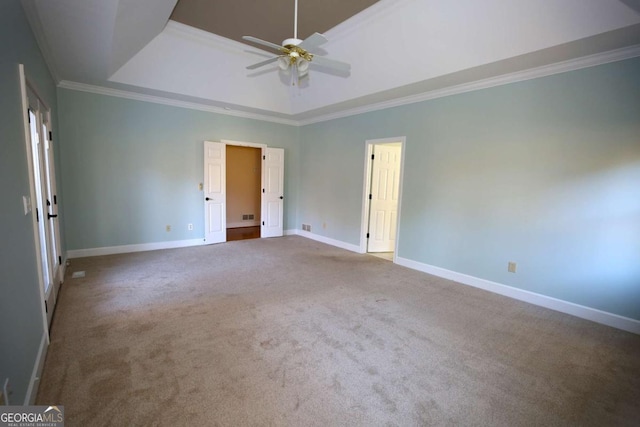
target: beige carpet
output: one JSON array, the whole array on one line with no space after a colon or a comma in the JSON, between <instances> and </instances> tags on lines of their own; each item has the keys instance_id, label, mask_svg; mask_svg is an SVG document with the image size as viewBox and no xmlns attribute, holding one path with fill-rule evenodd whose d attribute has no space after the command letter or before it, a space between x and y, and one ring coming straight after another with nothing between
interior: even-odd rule
<instances>
[{"instance_id":1,"label":"beige carpet","mask_svg":"<svg viewBox=\"0 0 640 427\"><path fill-rule=\"evenodd\" d=\"M353 253L294 236L285 238L248 240L218 245L71 260L54 320L52 338L37 400L39 404L64 404L68 426L128 425L261 426L334 426L501 425L505 426L556 425L638 425L640 418L640 336L634 335L400 267L375 257ZM86 278L70 279L71 272L85 270Z\"/></svg>"}]
</instances>

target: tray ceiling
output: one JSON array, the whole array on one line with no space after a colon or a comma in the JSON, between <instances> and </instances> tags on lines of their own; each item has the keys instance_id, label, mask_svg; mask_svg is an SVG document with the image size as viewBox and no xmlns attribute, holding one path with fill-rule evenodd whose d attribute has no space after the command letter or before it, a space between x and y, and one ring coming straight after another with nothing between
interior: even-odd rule
<instances>
[{"instance_id":1,"label":"tray ceiling","mask_svg":"<svg viewBox=\"0 0 640 427\"><path fill-rule=\"evenodd\" d=\"M183 24L241 42L242 35L250 35L279 44L285 39L293 36L294 10L294 0L271 0L267 1L245 0L178 0L170 19ZM299 0L298 21L298 37L303 39L316 32L323 33L374 4L378 0Z\"/></svg>"},{"instance_id":2,"label":"tray ceiling","mask_svg":"<svg viewBox=\"0 0 640 427\"><path fill-rule=\"evenodd\" d=\"M292 90L274 66L249 72L245 67L270 56L270 52L236 41L239 36L247 34L278 43L283 39L292 36L293 0L55 0L22 0L27 16L54 77L62 87L127 96L139 95L151 100L170 100L179 105L203 107L216 111L290 123L301 123L368 108L372 105L390 105L400 99L414 99L514 73L622 49L627 57L640 55L640 2L633 0L458 0L454 1L436 0L300 0L300 38L316 31L323 32L329 40L320 53L352 64L351 73L347 75L329 74L313 68L299 89ZM622 59L620 55L607 55L608 60Z\"/></svg>"}]
</instances>

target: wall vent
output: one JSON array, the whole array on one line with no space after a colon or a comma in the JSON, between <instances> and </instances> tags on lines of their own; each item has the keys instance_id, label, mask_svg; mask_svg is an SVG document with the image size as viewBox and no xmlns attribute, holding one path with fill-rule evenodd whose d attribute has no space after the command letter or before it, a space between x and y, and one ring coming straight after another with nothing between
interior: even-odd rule
<instances>
[{"instance_id":1,"label":"wall vent","mask_svg":"<svg viewBox=\"0 0 640 427\"><path fill-rule=\"evenodd\" d=\"M254 220L254 214L243 214L242 216L242 220Z\"/></svg>"}]
</instances>

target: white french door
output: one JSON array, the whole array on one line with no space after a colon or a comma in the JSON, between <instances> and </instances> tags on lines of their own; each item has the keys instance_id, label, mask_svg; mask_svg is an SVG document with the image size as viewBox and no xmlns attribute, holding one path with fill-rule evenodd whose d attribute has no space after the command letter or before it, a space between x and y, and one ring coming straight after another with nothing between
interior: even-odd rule
<instances>
[{"instance_id":1,"label":"white french door","mask_svg":"<svg viewBox=\"0 0 640 427\"><path fill-rule=\"evenodd\" d=\"M48 108L32 88L28 87L26 91L28 127L28 138L34 193L32 204L35 211L37 226L37 243L40 254L39 260L41 264L43 293L45 302L45 309L48 325L51 322L59 285L62 279L60 238L58 216L58 203L56 191L55 166L53 143L53 135L51 129L51 114Z\"/></svg>"},{"instance_id":2,"label":"white french door","mask_svg":"<svg viewBox=\"0 0 640 427\"><path fill-rule=\"evenodd\" d=\"M283 187L284 177L284 149L278 148L265 148L263 151L263 181L262 206L261 237L279 237L283 236L283 221L284 191Z\"/></svg>"},{"instance_id":3,"label":"white french door","mask_svg":"<svg viewBox=\"0 0 640 427\"><path fill-rule=\"evenodd\" d=\"M204 242L208 244L225 242L227 238L226 229L226 142L220 142L204 141L204 181L203 185L205 214L204 222L205 230ZM262 168L261 217L261 237L278 237L283 235L284 177L284 149L278 148L270 148L263 145L262 150L263 155ZM256 146L256 144L227 141L230 145Z\"/></svg>"},{"instance_id":4,"label":"white french door","mask_svg":"<svg viewBox=\"0 0 640 427\"><path fill-rule=\"evenodd\" d=\"M225 143L205 141L204 146L204 184L203 188L205 200L204 204L205 208L205 235L204 239L206 244L220 243L226 241L226 147Z\"/></svg>"}]
</instances>

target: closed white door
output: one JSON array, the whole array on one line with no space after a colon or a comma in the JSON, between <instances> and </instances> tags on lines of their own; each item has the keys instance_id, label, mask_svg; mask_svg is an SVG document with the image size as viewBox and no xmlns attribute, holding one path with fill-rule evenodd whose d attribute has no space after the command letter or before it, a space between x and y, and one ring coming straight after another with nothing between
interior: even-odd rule
<instances>
[{"instance_id":1,"label":"closed white door","mask_svg":"<svg viewBox=\"0 0 640 427\"><path fill-rule=\"evenodd\" d=\"M37 240L39 248L42 271L44 305L47 323L51 323L54 308L56 303L58 288L62 279L61 268L62 258L60 249L56 187L54 164L52 134L50 127L50 111L33 90L29 87L26 91L29 148L35 200L33 200L38 232Z\"/></svg>"},{"instance_id":2,"label":"closed white door","mask_svg":"<svg viewBox=\"0 0 640 427\"><path fill-rule=\"evenodd\" d=\"M371 182L369 226L368 252L393 252L395 247L399 189L401 150L400 145L382 145L374 145Z\"/></svg>"},{"instance_id":3,"label":"closed white door","mask_svg":"<svg viewBox=\"0 0 640 427\"><path fill-rule=\"evenodd\" d=\"M226 146L224 143L204 141L204 185L203 189L205 201L204 200L205 214L205 234L204 238L205 244L221 243L226 241Z\"/></svg>"},{"instance_id":4,"label":"closed white door","mask_svg":"<svg viewBox=\"0 0 640 427\"><path fill-rule=\"evenodd\" d=\"M283 187L284 179L284 149L278 148L265 148L263 151L263 181L262 208L261 237L279 237L283 235L283 207L284 191Z\"/></svg>"}]
</instances>

